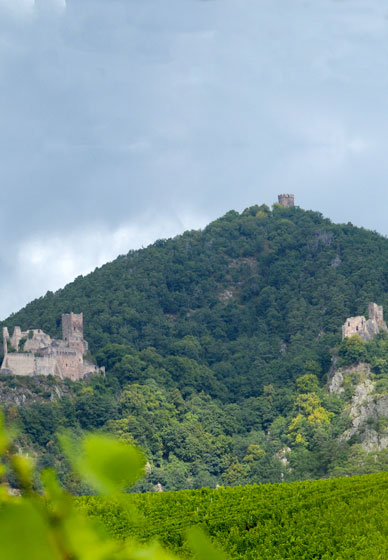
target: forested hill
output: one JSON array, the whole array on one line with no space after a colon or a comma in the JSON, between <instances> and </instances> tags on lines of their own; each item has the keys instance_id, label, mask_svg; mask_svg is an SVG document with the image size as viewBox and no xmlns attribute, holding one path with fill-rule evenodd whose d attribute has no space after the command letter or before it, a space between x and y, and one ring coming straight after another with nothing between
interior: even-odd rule
<instances>
[{"instance_id":1,"label":"forested hill","mask_svg":"<svg viewBox=\"0 0 388 560\"><path fill-rule=\"evenodd\" d=\"M285 386L307 373L314 373L324 384L330 364L330 349L340 341L340 329L347 316L366 313L368 302L376 301L388 310L388 241L376 233L348 225L336 225L317 212L305 211L296 207L287 209L275 204L271 211L266 205L250 207L240 214L232 210L200 231L189 231L171 240L161 240L144 249L130 252L84 277L79 277L65 288L36 300L2 323L10 326L19 325L23 328L41 328L52 335L59 335L61 312L84 312L85 335L92 352L118 379L121 384L152 379L165 388L178 388L184 397L202 390L226 403L260 395L266 385Z\"/></svg>"},{"instance_id":2,"label":"forested hill","mask_svg":"<svg viewBox=\"0 0 388 560\"><path fill-rule=\"evenodd\" d=\"M388 337L383 334L369 344L350 338L341 344L341 327L347 317L366 312L370 300L388 308L388 241L380 235L348 225L335 225L315 212L275 205L272 210L265 206L255 206L239 214L233 210L201 231L192 231L121 257L54 293L48 293L3 322L10 327L41 328L52 335L60 335L60 314L71 311L84 313L85 336L98 363L106 366L107 374L76 383L46 378L0 377L0 399L9 421L18 426L18 445L38 459L38 467L54 466L64 485L73 492L87 491L72 477L57 442L56 433L65 427L79 434L84 430L101 430L141 445L149 462L148 475L139 488L144 490L185 488L326 477L388 470L388 373ZM335 376L336 392L328 392L326 383L334 352L337 365ZM362 391L366 400L356 406L353 397ZM358 371L356 365L359 361L366 362Z\"/></svg>"}]
</instances>

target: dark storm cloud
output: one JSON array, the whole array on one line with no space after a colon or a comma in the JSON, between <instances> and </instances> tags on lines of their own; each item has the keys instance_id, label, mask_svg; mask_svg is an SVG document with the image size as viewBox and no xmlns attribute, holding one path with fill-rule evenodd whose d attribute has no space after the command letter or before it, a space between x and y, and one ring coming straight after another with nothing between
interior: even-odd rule
<instances>
[{"instance_id":1,"label":"dark storm cloud","mask_svg":"<svg viewBox=\"0 0 388 560\"><path fill-rule=\"evenodd\" d=\"M387 233L383 208L388 196L385 186L387 137L387 10L379 0L355 0L350 2L286 0L109 0L36 0L0 0L0 229L5 242L0 250L2 315L32 298L58 286L121 252L189 227L197 227L233 207L239 210L254 203L272 203L280 191L295 192L300 206L317 208L338 221L352 221ZM11 301L10 286L17 288Z\"/></svg>"}]
</instances>

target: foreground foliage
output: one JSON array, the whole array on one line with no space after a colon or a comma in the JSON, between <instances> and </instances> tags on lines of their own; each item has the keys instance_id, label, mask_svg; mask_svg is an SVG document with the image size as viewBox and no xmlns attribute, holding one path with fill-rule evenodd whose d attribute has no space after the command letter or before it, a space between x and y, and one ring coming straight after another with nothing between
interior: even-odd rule
<instances>
[{"instance_id":1,"label":"foreground foliage","mask_svg":"<svg viewBox=\"0 0 388 560\"><path fill-rule=\"evenodd\" d=\"M43 495L34 491L33 478L33 465L30 458L16 453L13 448L12 435L3 428L2 418L0 416L0 474L2 478L0 489L0 529L1 557L7 560L21 560L26 558L33 560L174 560L173 555L166 552L156 543L145 546L137 544L134 539L118 540L110 537L99 522L87 519L74 505L74 498L59 486L55 472L49 469L42 472ZM134 522L135 512L123 504L121 492L144 473L144 457L137 449L105 436L91 435L77 442L63 434L60 439L70 462L77 473L87 484L105 494L105 500L109 494L120 504L128 522ZM189 533L188 546L198 560L224 560L225 556L211 545L201 532ZM19 496L11 495L7 486L7 480L10 476L16 478L21 492Z\"/></svg>"},{"instance_id":2,"label":"foreground foliage","mask_svg":"<svg viewBox=\"0 0 388 560\"><path fill-rule=\"evenodd\" d=\"M188 548L184 538L187 527L194 525L204 528L235 560L293 560L333 559L382 560L388 556L388 473L381 473L376 475L311 482L226 488L173 492L162 494L129 495L123 503L135 505L144 517L128 523L122 501L103 501L99 498L88 497L78 498L78 508L103 521L108 530L118 539L134 535L144 543L157 536L170 550L187 552Z\"/></svg>"}]
</instances>

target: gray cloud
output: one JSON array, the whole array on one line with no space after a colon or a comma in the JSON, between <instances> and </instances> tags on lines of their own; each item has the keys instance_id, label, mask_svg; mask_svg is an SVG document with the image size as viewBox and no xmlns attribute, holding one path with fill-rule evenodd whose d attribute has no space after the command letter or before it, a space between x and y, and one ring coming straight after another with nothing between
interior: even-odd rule
<instances>
[{"instance_id":1,"label":"gray cloud","mask_svg":"<svg viewBox=\"0 0 388 560\"><path fill-rule=\"evenodd\" d=\"M272 203L280 191L294 192L301 207L316 208L337 221L349 221L387 233L384 206L388 196L384 181L387 174L387 73L388 11L379 0L330 1L276 0L164 0L66 0L0 0L0 229L4 242L0 251L0 316L6 314L49 289L56 289L75 276L122 252L190 227L199 227L231 208L241 209L256 202Z\"/></svg>"}]
</instances>

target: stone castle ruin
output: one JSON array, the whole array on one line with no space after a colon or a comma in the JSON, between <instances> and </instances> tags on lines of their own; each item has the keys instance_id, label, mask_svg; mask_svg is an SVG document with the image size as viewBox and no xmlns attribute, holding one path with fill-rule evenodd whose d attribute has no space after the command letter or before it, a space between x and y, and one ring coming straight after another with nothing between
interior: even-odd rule
<instances>
[{"instance_id":1,"label":"stone castle ruin","mask_svg":"<svg viewBox=\"0 0 388 560\"><path fill-rule=\"evenodd\" d=\"M290 208L294 206L294 194L279 194L278 196L278 200L279 204L286 208Z\"/></svg>"},{"instance_id":2,"label":"stone castle ruin","mask_svg":"<svg viewBox=\"0 0 388 560\"><path fill-rule=\"evenodd\" d=\"M34 329L26 331L21 331L20 327L16 326L11 337L7 327L3 327L3 348L4 358L1 366L0 373L5 374L29 376L42 375L46 376L51 375L65 379L78 380L90 374L103 372L103 369L96 366L84 358L88 351L88 344L83 337L83 314L62 314L62 340L54 339L39 329Z\"/></svg>"},{"instance_id":3,"label":"stone castle ruin","mask_svg":"<svg viewBox=\"0 0 388 560\"><path fill-rule=\"evenodd\" d=\"M372 340L379 332L383 331L388 332L387 326L383 318L383 307L379 306L375 303L370 303L368 307L368 313L369 317L368 321L364 316L359 316L348 318L342 328L342 339L356 335L359 335L363 340L368 341Z\"/></svg>"}]
</instances>

